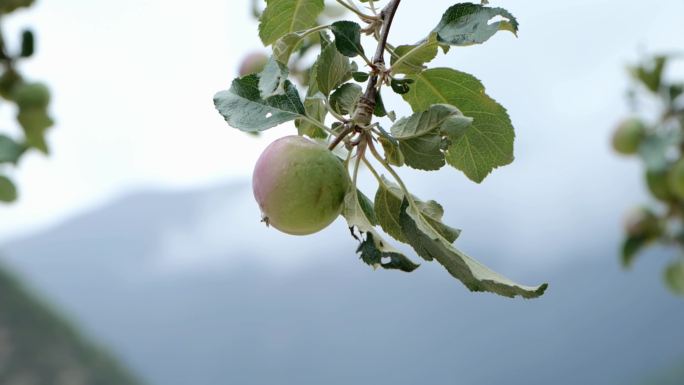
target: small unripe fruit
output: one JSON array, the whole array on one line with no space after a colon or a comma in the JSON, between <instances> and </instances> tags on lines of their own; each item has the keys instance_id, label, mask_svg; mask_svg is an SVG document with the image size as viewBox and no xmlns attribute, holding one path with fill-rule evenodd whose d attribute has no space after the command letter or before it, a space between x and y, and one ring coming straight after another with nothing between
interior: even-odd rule
<instances>
[{"instance_id":1,"label":"small unripe fruit","mask_svg":"<svg viewBox=\"0 0 684 385\"><path fill-rule=\"evenodd\" d=\"M658 199L663 201L667 201L672 198L672 194L670 191L668 179L668 171L666 170L656 171L650 170L646 172L646 180L649 190L654 197Z\"/></svg>"},{"instance_id":2,"label":"small unripe fruit","mask_svg":"<svg viewBox=\"0 0 684 385\"><path fill-rule=\"evenodd\" d=\"M241 77L252 74L260 73L264 68L268 61L268 56L263 53L259 52L254 52L247 55L243 60L239 68L239 76Z\"/></svg>"},{"instance_id":3,"label":"small unripe fruit","mask_svg":"<svg viewBox=\"0 0 684 385\"><path fill-rule=\"evenodd\" d=\"M651 210L645 207L636 207L629 212L625 220L625 230L630 236L637 237L654 237L660 235L662 231L660 220Z\"/></svg>"},{"instance_id":4,"label":"small unripe fruit","mask_svg":"<svg viewBox=\"0 0 684 385\"><path fill-rule=\"evenodd\" d=\"M268 146L261 155L256 164L253 175L253 190L255 198L261 209L266 223L283 232L294 235L306 235L320 231L332 223L341 212L345 195L350 185L349 176L342 162L326 147L300 136L288 136L279 139Z\"/></svg>"},{"instance_id":5,"label":"small unripe fruit","mask_svg":"<svg viewBox=\"0 0 684 385\"><path fill-rule=\"evenodd\" d=\"M680 159L680 160L676 162L669 172L668 179L668 185L670 190L674 195L680 199L684 199L684 159Z\"/></svg>"},{"instance_id":6,"label":"small unripe fruit","mask_svg":"<svg viewBox=\"0 0 684 385\"><path fill-rule=\"evenodd\" d=\"M646 132L646 128L643 122L636 118L632 118L624 121L616 128L612 140L613 147L615 151L621 154L628 155L634 154L637 152Z\"/></svg>"}]
</instances>

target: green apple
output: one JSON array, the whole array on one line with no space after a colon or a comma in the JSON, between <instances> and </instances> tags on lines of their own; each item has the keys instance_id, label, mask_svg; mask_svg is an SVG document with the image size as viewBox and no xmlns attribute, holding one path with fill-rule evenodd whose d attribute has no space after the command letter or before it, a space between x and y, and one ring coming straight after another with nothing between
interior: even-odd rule
<instances>
[{"instance_id":1,"label":"green apple","mask_svg":"<svg viewBox=\"0 0 684 385\"><path fill-rule=\"evenodd\" d=\"M614 133L612 139L612 144L615 151L621 154L628 155L635 154L638 150L641 143L646 133L646 127L641 120L634 118L630 118L619 124Z\"/></svg>"},{"instance_id":2,"label":"green apple","mask_svg":"<svg viewBox=\"0 0 684 385\"><path fill-rule=\"evenodd\" d=\"M320 231L332 223L341 212L345 195L350 185L350 179L346 169L338 158L324 146L300 136L289 136L278 139L268 146L261 155L256 164L253 175L253 193L262 212L264 221L268 224L285 233L295 235L306 235Z\"/></svg>"}]
</instances>

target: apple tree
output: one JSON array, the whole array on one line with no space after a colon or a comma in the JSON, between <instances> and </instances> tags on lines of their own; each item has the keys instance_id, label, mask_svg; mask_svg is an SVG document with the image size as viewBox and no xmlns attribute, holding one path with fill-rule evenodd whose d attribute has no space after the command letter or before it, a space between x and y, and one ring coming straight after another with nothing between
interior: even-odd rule
<instances>
[{"instance_id":1,"label":"apple tree","mask_svg":"<svg viewBox=\"0 0 684 385\"><path fill-rule=\"evenodd\" d=\"M629 95L633 113L618 124L613 134L612 144L615 151L624 156L634 156L642 162L644 170L644 184L652 198L652 203L632 208L625 219L625 237L622 247L622 262L625 267L630 267L642 251L650 246L660 244L671 248L676 253L664 271L664 279L669 288L675 293L684 295L684 82L666 77L666 68L677 57L665 55L657 55L645 59L640 63L628 68L633 82ZM649 114L653 109L655 105L656 115Z\"/></svg>"},{"instance_id":2,"label":"apple tree","mask_svg":"<svg viewBox=\"0 0 684 385\"><path fill-rule=\"evenodd\" d=\"M8 175L9 170L16 166L21 158L27 151L34 150L47 154L49 149L45 138L46 130L54 124L48 112L50 100L50 92L45 84L27 79L20 71L20 65L22 61L33 56L35 49L35 39L33 31L27 28L22 32L19 41L18 49L12 50L8 47L0 24L0 96L6 104L13 105L16 110L16 118L23 134L19 137L14 137L0 131L0 202L7 203L15 201L17 197L17 188ZM15 10L33 5L34 0L0 0L0 21Z\"/></svg>"}]
</instances>

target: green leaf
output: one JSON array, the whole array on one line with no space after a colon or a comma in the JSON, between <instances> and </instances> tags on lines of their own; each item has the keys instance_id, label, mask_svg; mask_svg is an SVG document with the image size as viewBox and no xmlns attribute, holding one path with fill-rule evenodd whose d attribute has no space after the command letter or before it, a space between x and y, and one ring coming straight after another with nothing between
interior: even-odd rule
<instances>
[{"instance_id":1,"label":"green leaf","mask_svg":"<svg viewBox=\"0 0 684 385\"><path fill-rule=\"evenodd\" d=\"M49 89L45 84L37 82L31 83L19 83L13 90L13 99L21 109L36 108L46 109L48 106L51 98Z\"/></svg>"},{"instance_id":2,"label":"green leaf","mask_svg":"<svg viewBox=\"0 0 684 385\"><path fill-rule=\"evenodd\" d=\"M664 275L665 280L667 284L671 291L678 295L684 295L684 260L679 260L669 265L666 269Z\"/></svg>"},{"instance_id":3,"label":"green leaf","mask_svg":"<svg viewBox=\"0 0 684 385\"><path fill-rule=\"evenodd\" d=\"M357 249L361 259L367 264L374 267L378 267L379 266L385 269L395 269L407 272L411 272L420 266L414 263L403 255L397 252L383 252L376 241L374 233L370 232L366 234L366 239L362 241ZM387 260L387 262L383 262L383 260Z\"/></svg>"},{"instance_id":4,"label":"green leaf","mask_svg":"<svg viewBox=\"0 0 684 385\"><path fill-rule=\"evenodd\" d=\"M307 97L304 102L305 111L308 117L323 125L327 114L327 110L321 94L319 92L317 96ZM303 119L298 119L296 122L296 126L300 135L305 135L314 138L327 138L328 134L319 126Z\"/></svg>"},{"instance_id":5,"label":"green leaf","mask_svg":"<svg viewBox=\"0 0 684 385\"><path fill-rule=\"evenodd\" d=\"M292 54L300 44L306 35L302 32L291 32L279 38L272 46L273 56L276 60L282 63L289 63L290 58Z\"/></svg>"},{"instance_id":6,"label":"green leaf","mask_svg":"<svg viewBox=\"0 0 684 385\"><path fill-rule=\"evenodd\" d=\"M419 255L429 261L436 260L445 267L450 274L461 281L470 290L476 292L490 292L509 297L521 296L525 298L535 298L541 296L545 291L548 285L544 284L534 287L520 285L493 271L454 247L427 222L421 213L414 208L409 206L408 201L404 199L401 210L400 221L402 229L410 244Z\"/></svg>"},{"instance_id":7,"label":"green leaf","mask_svg":"<svg viewBox=\"0 0 684 385\"><path fill-rule=\"evenodd\" d=\"M318 91L317 80L317 66L315 65L310 69L309 80L309 86L307 92L307 96L304 102L305 113L310 118L322 125L325 123L325 119L328 113L323 95ZM300 135L305 135L314 138L327 138L328 134L325 131L315 124L303 119L298 119L296 122L296 126Z\"/></svg>"},{"instance_id":8,"label":"green leaf","mask_svg":"<svg viewBox=\"0 0 684 385\"><path fill-rule=\"evenodd\" d=\"M405 163L404 157L399 148L399 142L382 128L383 127L378 127L381 136L377 137L383 148L385 159L389 164L400 167L404 165Z\"/></svg>"},{"instance_id":9,"label":"green leaf","mask_svg":"<svg viewBox=\"0 0 684 385\"><path fill-rule=\"evenodd\" d=\"M410 84L414 82L413 81L412 79L402 79L392 78L390 84L393 91L398 94L402 95L408 93L410 89Z\"/></svg>"},{"instance_id":10,"label":"green leaf","mask_svg":"<svg viewBox=\"0 0 684 385\"><path fill-rule=\"evenodd\" d=\"M330 106L335 112L341 115L347 115L353 113L359 100L363 93L362 87L353 83L345 83L333 92L330 97Z\"/></svg>"},{"instance_id":11,"label":"green leaf","mask_svg":"<svg viewBox=\"0 0 684 385\"><path fill-rule=\"evenodd\" d=\"M0 134L0 163L16 163L27 148L23 144L18 143L9 137L5 135Z\"/></svg>"},{"instance_id":12,"label":"green leaf","mask_svg":"<svg viewBox=\"0 0 684 385\"><path fill-rule=\"evenodd\" d=\"M464 115L455 107L448 104L433 104L423 111L416 112L409 117L402 118L395 122L390 131L395 138L402 140L415 138L436 132L438 133L442 127L449 119L462 117Z\"/></svg>"},{"instance_id":13,"label":"green leaf","mask_svg":"<svg viewBox=\"0 0 684 385\"><path fill-rule=\"evenodd\" d=\"M13 202L17 199L17 192L16 188L10 179L4 176L0 175L0 202L4 202L8 203Z\"/></svg>"},{"instance_id":14,"label":"green leaf","mask_svg":"<svg viewBox=\"0 0 684 385\"><path fill-rule=\"evenodd\" d=\"M25 58L29 57L33 55L35 50L35 40L34 35L32 31L27 29L22 32L20 56Z\"/></svg>"},{"instance_id":15,"label":"green leaf","mask_svg":"<svg viewBox=\"0 0 684 385\"><path fill-rule=\"evenodd\" d=\"M370 74L366 72L362 72L356 71L351 73L353 78L356 82L361 82L361 83L365 82L369 79L370 75Z\"/></svg>"},{"instance_id":16,"label":"green leaf","mask_svg":"<svg viewBox=\"0 0 684 385\"><path fill-rule=\"evenodd\" d=\"M331 30L335 37L335 45L340 53L348 57L354 57L358 55L364 55L362 44L361 46L360 25L354 22L348 21L339 21L331 24Z\"/></svg>"},{"instance_id":17,"label":"green leaf","mask_svg":"<svg viewBox=\"0 0 684 385\"><path fill-rule=\"evenodd\" d=\"M375 208L378 222L384 231L391 236L401 242L408 243L407 239L403 232L400 219L402 203L404 198L404 194L400 187L383 178L383 183L380 184L375 197ZM425 220L429 222L437 232L450 242L454 242L459 237L461 230L453 228L442 223L443 209L440 204L432 200L424 202L414 196L412 198L418 207Z\"/></svg>"},{"instance_id":18,"label":"green leaf","mask_svg":"<svg viewBox=\"0 0 684 385\"><path fill-rule=\"evenodd\" d=\"M446 162L461 170L472 180L479 183L494 169L512 162L514 133L513 127L505 108L487 95L481 82L471 75L448 68L434 68L411 76L415 81L409 93L402 95L415 112L427 110L432 104L449 104L457 107L466 116L473 118L472 125L466 129L446 130L451 143L446 152Z\"/></svg>"},{"instance_id":19,"label":"green leaf","mask_svg":"<svg viewBox=\"0 0 684 385\"><path fill-rule=\"evenodd\" d=\"M396 118L394 111L387 111L384 104L382 96L380 90L376 94L376 101L374 110L373 114L378 117L388 117L393 122Z\"/></svg>"},{"instance_id":20,"label":"green leaf","mask_svg":"<svg viewBox=\"0 0 684 385\"><path fill-rule=\"evenodd\" d=\"M674 102L677 99L683 94L684 94L684 84L670 84L668 87L667 91L669 95L670 101Z\"/></svg>"},{"instance_id":21,"label":"green leaf","mask_svg":"<svg viewBox=\"0 0 684 385\"><path fill-rule=\"evenodd\" d=\"M652 171L663 171L668 169L670 164L669 154L669 150L675 146L679 146L682 141L682 133L678 131L654 131L645 136L639 145L638 152L645 165L647 170Z\"/></svg>"},{"instance_id":22,"label":"green leaf","mask_svg":"<svg viewBox=\"0 0 684 385\"><path fill-rule=\"evenodd\" d=\"M17 86L22 83L22 77L13 67L4 71L0 77L0 96L8 100L14 100L14 91Z\"/></svg>"},{"instance_id":23,"label":"green leaf","mask_svg":"<svg viewBox=\"0 0 684 385\"><path fill-rule=\"evenodd\" d=\"M443 141L441 136L437 133L433 133L415 138L403 140L399 140L400 145L400 149L405 161L406 165L412 168L427 171L431 171L438 170L445 165L445 156L442 150L442 145Z\"/></svg>"},{"instance_id":24,"label":"green leaf","mask_svg":"<svg viewBox=\"0 0 684 385\"><path fill-rule=\"evenodd\" d=\"M401 226L399 218L401 210L403 195L400 189L387 183L384 184L380 183L375 196L375 206L378 222L384 232L400 242L409 243L404 235Z\"/></svg>"},{"instance_id":25,"label":"green leaf","mask_svg":"<svg viewBox=\"0 0 684 385\"><path fill-rule=\"evenodd\" d=\"M397 269L408 272L415 270L419 265L414 263L404 255L389 244L380 236L367 216L366 212L360 203L357 189L352 188L346 196L342 215L347 221L349 227L352 231L352 235L362 242L356 252L361 254L361 259L366 263L376 268L381 267L388 269ZM354 230L358 231L360 238L355 234ZM383 263L383 259L387 259L390 261Z\"/></svg>"},{"instance_id":26,"label":"green leaf","mask_svg":"<svg viewBox=\"0 0 684 385\"><path fill-rule=\"evenodd\" d=\"M445 156L442 150L442 128L451 120L470 122L469 118L463 116L457 108L444 104L435 104L425 111L417 112L409 117L398 120L391 128L391 133L398 141L401 152L407 165L413 168L424 170L436 170L445 165Z\"/></svg>"},{"instance_id":27,"label":"green leaf","mask_svg":"<svg viewBox=\"0 0 684 385\"><path fill-rule=\"evenodd\" d=\"M662 77L668 58L665 56L657 56L639 66L631 68L632 76L639 81L650 91L654 93L658 93L662 83Z\"/></svg>"},{"instance_id":28,"label":"green leaf","mask_svg":"<svg viewBox=\"0 0 684 385\"><path fill-rule=\"evenodd\" d=\"M329 43L327 35L322 30L317 34L312 34L310 30L305 30L303 31L291 32L281 37L272 45L273 57L281 63L288 64L293 53L296 51L300 57L304 56L312 47L320 45L322 49Z\"/></svg>"},{"instance_id":29,"label":"green leaf","mask_svg":"<svg viewBox=\"0 0 684 385\"><path fill-rule=\"evenodd\" d=\"M305 111L297 90L290 81L285 81L284 88L284 94L272 96L265 99L261 99L259 88L259 79L257 75L248 75L234 80L229 90L218 92L214 97L214 105L230 126L247 132L262 131L305 115Z\"/></svg>"},{"instance_id":30,"label":"green leaf","mask_svg":"<svg viewBox=\"0 0 684 385\"><path fill-rule=\"evenodd\" d=\"M318 68L317 81L319 90L323 95L328 96L336 88L351 78L351 65L349 59L345 56L339 53L334 44L330 44L323 49L315 64Z\"/></svg>"},{"instance_id":31,"label":"green leaf","mask_svg":"<svg viewBox=\"0 0 684 385\"><path fill-rule=\"evenodd\" d=\"M259 80L258 88L259 88L261 98L267 98L276 95L281 95L285 93L285 82L288 78L289 74L289 68L285 65L277 61L274 57L270 57L262 71L258 74Z\"/></svg>"},{"instance_id":32,"label":"green leaf","mask_svg":"<svg viewBox=\"0 0 684 385\"><path fill-rule=\"evenodd\" d=\"M430 62L437 56L439 44L436 33L431 33L429 37L424 41L415 45L401 45L395 48L394 52L397 56L392 56L391 61L391 70L393 74L415 74L421 72L424 68L426 63Z\"/></svg>"},{"instance_id":33,"label":"green leaf","mask_svg":"<svg viewBox=\"0 0 684 385\"><path fill-rule=\"evenodd\" d=\"M627 268L631 267L639 253L648 243L651 239L649 237L639 236L628 236L624 241L622 247L621 259L624 267Z\"/></svg>"},{"instance_id":34,"label":"green leaf","mask_svg":"<svg viewBox=\"0 0 684 385\"><path fill-rule=\"evenodd\" d=\"M461 3L452 6L444 13L440 22L434 30L438 35L438 40L445 43L456 46L464 46L483 43L499 31L509 31L517 36L518 27L518 23L514 16L504 9L487 7L482 5L469 3ZM505 19L491 23L489 21L496 17L501 17Z\"/></svg>"},{"instance_id":35,"label":"green leaf","mask_svg":"<svg viewBox=\"0 0 684 385\"><path fill-rule=\"evenodd\" d=\"M378 220L375 211L373 202L364 194L359 190L357 188L357 192L359 204L369 222L374 226L378 226Z\"/></svg>"},{"instance_id":36,"label":"green leaf","mask_svg":"<svg viewBox=\"0 0 684 385\"><path fill-rule=\"evenodd\" d=\"M324 9L324 0L266 0L267 5L260 18L259 35L264 45L266 46L270 45L288 33L300 31L307 29L315 25L317 18Z\"/></svg>"},{"instance_id":37,"label":"green leaf","mask_svg":"<svg viewBox=\"0 0 684 385\"><path fill-rule=\"evenodd\" d=\"M26 108L21 108L17 117L17 119L23 129L26 139L26 143L31 147L35 148L44 153L48 153L48 147L45 138L46 130L54 124L54 122L50 117L45 107L30 107Z\"/></svg>"}]
</instances>

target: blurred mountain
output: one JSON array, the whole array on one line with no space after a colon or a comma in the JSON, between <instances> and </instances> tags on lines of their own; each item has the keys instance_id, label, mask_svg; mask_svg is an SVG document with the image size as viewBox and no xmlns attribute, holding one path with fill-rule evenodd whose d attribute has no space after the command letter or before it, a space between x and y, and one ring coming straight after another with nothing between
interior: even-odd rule
<instances>
[{"instance_id":1,"label":"blurred mountain","mask_svg":"<svg viewBox=\"0 0 684 385\"><path fill-rule=\"evenodd\" d=\"M413 274L373 270L362 264L354 254L355 244L342 222L312 237L288 237L262 227L247 183L193 192L151 192L132 195L73 219L57 227L4 245L5 262L85 326L85 331L111 346L131 367L153 385L274 384L453 384L637 384L657 371L684 362L683 326L684 302L666 292L659 278L665 252L648 254L630 273L618 267L616 238L602 234L600 229L615 228L615 217L579 226L571 220L566 226L570 238L594 231L562 252L562 262L532 267L525 261L486 258L487 263L528 285L548 281L551 287L543 298L529 301L470 293L434 263L425 263ZM503 232L467 245L472 255L514 255L516 241ZM557 231L563 220L533 230L540 254L550 243L548 228Z\"/></svg>"},{"instance_id":2,"label":"blurred mountain","mask_svg":"<svg viewBox=\"0 0 684 385\"><path fill-rule=\"evenodd\" d=\"M650 378L642 382L643 385L681 385L684 378L684 364L679 364L665 370L661 370Z\"/></svg>"},{"instance_id":3,"label":"blurred mountain","mask_svg":"<svg viewBox=\"0 0 684 385\"><path fill-rule=\"evenodd\" d=\"M86 340L67 322L20 284L17 279L0 267L0 383L6 385L133 385L140 384L105 351Z\"/></svg>"}]
</instances>

